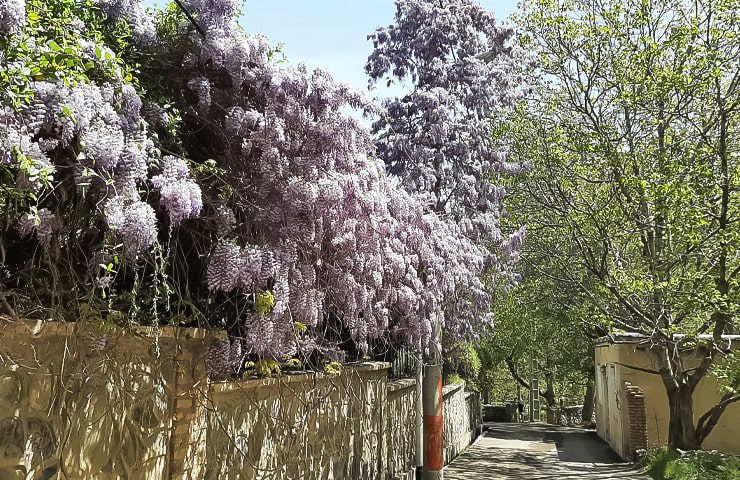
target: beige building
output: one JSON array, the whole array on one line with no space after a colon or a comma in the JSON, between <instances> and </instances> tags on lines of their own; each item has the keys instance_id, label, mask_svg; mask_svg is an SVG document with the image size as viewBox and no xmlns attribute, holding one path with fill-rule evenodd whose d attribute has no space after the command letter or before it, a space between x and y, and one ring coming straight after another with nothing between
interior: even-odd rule
<instances>
[{"instance_id":1,"label":"beige building","mask_svg":"<svg viewBox=\"0 0 740 480\"><path fill-rule=\"evenodd\" d=\"M596 406L597 430L600 437L609 443L622 458L631 459L637 449L659 447L667 444L669 413L668 399L665 388L659 375L649 373L643 370L657 370L657 362L641 342L645 338L639 337L620 336L618 344L603 338L595 347L596 381ZM717 450L728 453L740 453L740 401L729 406L702 446L707 450ZM718 383L712 375L708 374L697 387L693 397L695 420L715 404L721 396ZM740 345L740 335L726 338Z\"/></svg>"}]
</instances>

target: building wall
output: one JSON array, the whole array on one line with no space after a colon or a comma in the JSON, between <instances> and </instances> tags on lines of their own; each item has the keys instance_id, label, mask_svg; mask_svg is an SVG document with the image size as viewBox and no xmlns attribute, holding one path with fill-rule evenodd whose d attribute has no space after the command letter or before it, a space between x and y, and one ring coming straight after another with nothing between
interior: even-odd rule
<instances>
[{"instance_id":1,"label":"building wall","mask_svg":"<svg viewBox=\"0 0 740 480\"><path fill-rule=\"evenodd\" d=\"M629 434L624 434L629 423L628 402L628 387L637 386L644 396L645 424L647 447L653 448L667 444L669 412L667 395L660 376L631 368L636 367L657 371L657 362L649 352L632 343L598 345L595 350L596 376L597 393L596 398L597 429L599 436L605 440L624 458L629 458L633 449L628 442ZM740 453L740 438L737 434L736 425L740 425L740 402L729 406L712 432L704 442L703 449L714 449L730 453ZM715 378L708 374L699 384L694 395L694 411L696 419L718 401L721 395Z\"/></svg>"},{"instance_id":2,"label":"building wall","mask_svg":"<svg viewBox=\"0 0 740 480\"><path fill-rule=\"evenodd\" d=\"M368 363L347 367L337 376L313 373L218 383L210 382L204 373L207 347L219 333L184 328L140 329L124 334L85 324L0 322L0 455L0 479L223 479L414 479L415 462L416 418L416 383L414 379L388 381L388 363ZM445 392L446 453L450 459L471 442L471 431L480 431L479 399L457 386Z\"/></svg>"}]
</instances>

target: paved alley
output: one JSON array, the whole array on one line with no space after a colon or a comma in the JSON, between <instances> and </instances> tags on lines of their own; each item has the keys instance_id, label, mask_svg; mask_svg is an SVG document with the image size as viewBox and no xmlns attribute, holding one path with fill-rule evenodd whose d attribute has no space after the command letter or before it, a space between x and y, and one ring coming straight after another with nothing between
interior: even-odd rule
<instances>
[{"instance_id":1,"label":"paved alley","mask_svg":"<svg viewBox=\"0 0 740 480\"><path fill-rule=\"evenodd\" d=\"M523 480L570 480L613 479L648 480L648 476L640 474L633 465L622 462L606 443L599 438L594 431L543 424L517 423L489 423L481 438L449 466L445 470L445 480L485 480L489 479L504 480L508 479Z\"/></svg>"}]
</instances>

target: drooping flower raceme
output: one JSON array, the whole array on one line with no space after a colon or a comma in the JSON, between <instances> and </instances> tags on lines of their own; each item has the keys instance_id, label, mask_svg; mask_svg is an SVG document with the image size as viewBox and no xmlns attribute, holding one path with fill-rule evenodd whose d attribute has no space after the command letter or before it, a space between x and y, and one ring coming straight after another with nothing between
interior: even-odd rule
<instances>
[{"instance_id":1,"label":"drooping flower raceme","mask_svg":"<svg viewBox=\"0 0 740 480\"><path fill-rule=\"evenodd\" d=\"M133 38L138 45L147 48L153 47L157 41L156 26L154 20L154 16L151 12L147 12L143 4L138 0L94 0L94 2L107 19L114 22L122 19L127 21L130 24Z\"/></svg>"},{"instance_id":2,"label":"drooping flower raceme","mask_svg":"<svg viewBox=\"0 0 740 480\"><path fill-rule=\"evenodd\" d=\"M65 233L65 228L74 228L69 239L90 233L100 234L100 220L109 227L109 233L124 245L127 253L134 256L149 251L159 235L158 219L146 187L151 173L156 173L159 154L142 115L142 100L133 85L124 80L126 76L119 58L81 18L72 17L68 27L77 33L69 39L71 49L78 52L91 70L108 72L106 78L96 82L33 79L28 86L32 99L15 108L4 107L0 111L0 163L16 174L16 187L31 194L42 203L21 215L17 226L25 235L34 232L41 245L48 246L52 235ZM166 210L173 226L200 214L202 203L200 190L187 171L169 175L171 158L163 158L160 163L166 167L151 183L159 194L159 202ZM142 13L142 5L135 1L102 0L97 3L105 21L124 19L136 23L135 12ZM24 2L0 2L0 19L26 19ZM24 44L29 57L49 49L47 42L37 42L32 38ZM71 212L75 211L90 211L86 218ZM62 215L50 217L44 213L52 210ZM15 24L20 28L25 23L18 20ZM66 225L71 218L75 225Z\"/></svg>"},{"instance_id":3,"label":"drooping flower raceme","mask_svg":"<svg viewBox=\"0 0 740 480\"><path fill-rule=\"evenodd\" d=\"M46 208L42 208L35 213L28 213L23 215L19 221L19 231L22 236L29 236L35 233L37 240L44 246L48 246L52 239L55 232L58 228L58 224L56 216Z\"/></svg>"},{"instance_id":4,"label":"drooping flower raceme","mask_svg":"<svg viewBox=\"0 0 740 480\"><path fill-rule=\"evenodd\" d=\"M164 156L163 161L162 173L152 178L152 183L159 192L161 197L160 203L164 206L169 215L170 221L174 226L178 226L183 220L196 217L200 214L202 207L201 188L190 178L188 166L183 160L172 156Z\"/></svg>"},{"instance_id":5,"label":"drooping flower raceme","mask_svg":"<svg viewBox=\"0 0 740 480\"><path fill-rule=\"evenodd\" d=\"M385 100L380 117L373 125L378 155L385 163L389 172L399 176L408 191L418 193L429 210L448 217L456 223L455 232L478 244L496 246L486 255L485 268L497 273L491 280L505 287L517 279L512 267L517 258L517 249L525 232L522 228L506 239L500 227L504 189L495 183L499 176L517 174L524 166L507 161L506 147L492 133L492 119L513 107L522 90L519 63L524 61L523 54L512 45L513 28L497 23L493 15L473 0L396 0L395 24L377 30L367 38L373 41L374 49L365 67L372 84L384 80L402 82L410 87L408 93L400 97ZM468 296L456 296L459 307L453 315L464 315L487 306L488 298L481 287L468 288Z\"/></svg>"},{"instance_id":6,"label":"drooping flower raceme","mask_svg":"<svg viewBox=\"0 0 740 480\"><path fill-rule=\"evenodd\" d=\"M137 32L139 1L99 0L100 24L77 29L80 55L110 74L101 78L98 70L75 82L31 79L33 98L19 107L0 110L0 168L12 173L29 203L13 217L13 228L45 245L58 238L60 251L85 281L113 296L131 291L135 282L150 311L182 311L216 327L227 325L233 339L213 347L209 362L214 372L233 372L234 365L245 354L274 358L315 353L343 359L338 345L352 344L357 352L368 352L374 340L390 333L422 350L434 342L433 324L440 323L456 335L468 335L490 319L483 303L486 293L480 277L488 265L488 250L469 238L462 223L429 211L415 193L407 191L373 154L373 138L358 120L345 113L346 108L378 110L359 93L335 83L328 72L276 63L274 49L263 37L247 35L235 21L238 4L227 0L186 2L205 34L204 38L172 11L163 17L168 25L154 50L134 38L141 69L140 83L148 94L143 99L126 76L114 42L101 43L97 32L115 19L131 22L131 32ZM98 270L119 256L124 265L100 279ZM15 246L31 262L34 255L19 244Z\"/></svg>"},{"instance_id":7,"label":"drooping flower raceme","mask_svg":"<svg viewBox=\"0 0 740 480\"><path fill-rule=\"evenodd\" d=\"M523 166L508 163L505 147L497 142L492 134L491 119L513 106L521 91L517 65L523 58L512 44L513 28L497 23L493 15L473 0L397 0L395 24L377 30L367 38L373 41L374 49L367 62L366 70L373 84L382 80L406 82L411 87L407 95L385 100L383 113L373 127L377 137L378 154L386 163L390 172L400 176L408 191L419 192L433 211L452 216L465 234L477 241L502 242L498 219L504 190L492 182L499 174L517 174Z\"/></svg>"},{"instance_id":8,"label":"drooping flower raceme","mask_svg":"<svg viewBox=\"0 0 740 480\"><path fill-rule=\"evenodd\" d=\"M135 200L130 201L120 196L116 196L107 201L105 208L105 214L108 225L115 235L123 241L127 253L135 255L148 249L153 245L157 238L156 214L152 206L147 203Z\"/></svg>"},{"instance_id":9,"label":"drooping flower raceme","mask_svg":"<svg viewBox=\"0 0 740 480\"><path fill-rule=\"evenodd\" d=\"M22 157L16 156L11 165L19 169L18 186L39 194L51 174L56 171L55 160L67 161L62 157L51 153L75 147L80 149L72 169L74 181L79 187L87 189L103 202L97 202L99 213L103 214L103 204L110 213L105 213L109 226L121 236L131 252L141 252L152 245L157 235L156 219L150 206L139 201L138 187L147 177L148 150L152 148L152 141L147 138L145 128L138 117L138 96L126 86L105 85L101 87L85 84L69 87L62 84L39 81L33 85L34 101L16 112L6 110L2 121L17 132L11 142ZM189 216L199 209L190 207ZM30 160L30 166L25 166L23 158Z\"/></svg>"},{"instance_id":10,"label":"drooping flower raceme","mask_svg":"<svg viewBox=\"0 0 740 480\"><path fill-rule=\"evenodd\" d=\"M397 181L387 175L382 163L367 157L372 150L372 138L356 120L342 113L343 106L374 109L359 93L335 83L327 72L279 66L270 60L270 48L264 38L245 35L229 21L201 22L208 32L205 39L192 35L193 50L184 57L185 74L178 73L168 84L178 84L193 101L185 120L219 147L202 154L218 160L235 192L229 208L219 207L216 225L222 237L209 254L208 285L213 290L231 294L269 290L276 300L271 310L246 315L246 347L260 355L289 355L299 344L292 322L316 327L330 317L338 317L360 349L367 349L369 340L383 335L389 330L422 350L432 341L432 324L438 320L457 333L467 334L490 319L482 306L466 309L466 314L445 316L448 305L486 296L478 277L485 267L486 249L469 242L457 226L425 211L415 196L405 193ZM220 18L201 3L192 6L202 20Z\"/></svg>"},{"instance_id":11,"label":"drooping flower raceme","mask_svg":"<svg viewBox=\"0 0 740 480\"><path fill-rule=\"evenodd\" d=\"M0 35L6 35L11 34L19 30L26 23L25 0L0 0Z\"/></svg>"}]
</instances>

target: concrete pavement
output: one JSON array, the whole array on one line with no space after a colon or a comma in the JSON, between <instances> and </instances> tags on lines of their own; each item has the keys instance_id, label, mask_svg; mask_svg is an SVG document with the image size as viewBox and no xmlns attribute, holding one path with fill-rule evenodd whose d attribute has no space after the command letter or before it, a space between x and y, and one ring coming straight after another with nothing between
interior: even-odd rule
<instances>
[{"instance_id":1,"label":"concrete pavement","mask_svg":"<svg viewBox=\"0 0 740 480\"><path fill-rule=\"evenodd\" d=\"M600 439L593 431L535 423L489 423L483 435L444 471L444 479L449 480L508 480L573 480L608 479L637 480L650 479L643 475L631 464L623 463L607 444Z\"/></svg>"}]
</instances>

